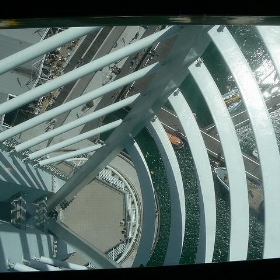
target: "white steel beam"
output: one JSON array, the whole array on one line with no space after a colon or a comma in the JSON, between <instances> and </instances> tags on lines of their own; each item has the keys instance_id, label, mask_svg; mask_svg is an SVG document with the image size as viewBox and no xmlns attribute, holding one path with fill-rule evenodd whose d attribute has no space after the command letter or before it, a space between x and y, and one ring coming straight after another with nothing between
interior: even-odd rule
<instances>
[{"instance_id":1,"label":"white steel beam","mask_svg":"<svg viewBox=\"0 0 280 280\"><path fill-rule=\"evenodd\" d=\"M56 116L68 111L93 100L117 89L143 77L154 73L160 69L160 63L155 63L151 65L130 74L111 83L105 85L95 90L65 103L55 108L17 125L6 130L0 133L0 143L18 134L44 122L50 120Z\"/></svg>"},{"instance_id":2,"label":"white steel beam","mask_svg":"<svg viewBox=\"0 0 280 280\"><path fill-rule=\"evenodd\" d=\"M33 268L29 266L25 265L21 263L15 263L12 267L15 271L22 272L33 272L40 271L40 270Z\"/></svg>"},{"instance_id":3,"label":"white steel beam","mask_svg":"<svg viewBox=\"0 0 280 280\"><path fill-rule=\"evenodd\" d=\"M160 121L156 118L155 120L147 124L147 126L159 149L160 154L164 164L169 186L171 210L170 232L167 251L165 256L164 265L175 265L179 264L183 246L185 233L185 224L186 216L185 201L185 197L182 176L177 158L171 143Z\"/></svg>"},{"instance_id":4,"label":"white steel beam","mask_svg":"<svg viewBox=\"0 0 280 280\"><path fill-rule=\"evenodd\" d=\"M180 28L179 26L173 26L155 33L125 47L115 51L95 60L76 69L69 72L33 89L14 98L0 105L0 110L1 114L5 114L30 102L43 96L48 93L85 76L101 69L104 67L124 58L155 43L169 38L176 35L179 32Z\"/></svg>"},{"instance_id":5,"label":"white steel beam","mask_svg":"<svg viewBox=\"0 0 280 280\"><path fill-rule=\"evenodd\" d=\"M9 71L20 65L29 61L35 58L45 54L76 39L95 31L99 30L102 27L72 27L68 29L58 33L48 38L20 51L1 60L0 61L0 75Z\"/></svg>"},{"instance_id":6,"label":"white steel beam","mask_svg":"<svg viewBox=\"0 0 280 280\"><path fill-rule=\"evenodd\" d=\"M45 148L29 154L28 158L32 160L39 157L46 155L49 153L56 151L59 149L63 148L94 136L100 133L102 133L113 129L120 125L122 122L121 118L120 120L115 121L97 128L71 138L55 144L51 146Z\"/></svg>"},{"instance_id":7,"label":"white steel beam","mask_svg":"<svg viewBox=\"0 0 280 280\"><path fill-rule=\"evenodd\" d=\"M187 102L180 91L178 90L171 94L168 99L177 115L185 133L189 147L190 147L196 169L199 185L198 185L200 209L200 226L199 241L196 259L196 263L212 263L215 242L216 230L216 206L215 191L212 173L208 155L205 144L198 125L192 112Z\"/></svg>"},{"instance_id":8,"label":"white steel beam","mask_svg":"<svg viewBox=\"0 0 280 280\"><path fill-rule=\"evenodd\" d=\"M151 118L153 113L150 109L154 105L158 106L165 102L166 93L165 90L171 79L175 76L186 56L186 49L191 48L192 40L196 39L194 29L201 27L181 27L177 27L182 30L172 46L172 48L159 71L156 73L148 87L137 99L132 108L119 127L113 131L106 141L106 145L95 152L90 159L64 184L52 198L48 200L48 211L50 211L63 200L72 199L72 197L88 184L91 180L95 178L102 169L110 163L113 158L115 158L124 147L126 142L143 128L147 119ZM186 38L193 39L185 45Z\"/></svg>"},{"instance_id":9,"label":"white steel beam","mask_svg":"<svg viewBox=\"0 0 280 280\"><path fill-rule=\"evenodd\" d=\"M192 42L196 37L196 28L200 29L200 27L178 27L181 31L179 35L177 36L172 48L162 66L153 79L146 90L138 97L132 108L119 127L113 131L106 141L106 145L94 153L89 159L64 185L58 192L48 200L48 211L50 211L63 200L69 200L92 180L96 177L101 170L110 163L113 158L122 150L126 142L143 128L146 120L151 117L150 107L157 106L165 102L164 97L169 90L166 88L170 81L176 74L179 70L186 56L187 51L191 48ZM186 37L190 38L189 43L185 45Z\"/></svg>"},{"instance_id":10,"label":"white steel beam","mask_svg":"<svg viewBox=\"0 0 280 280\"><path fill-rule=\"evenodd\" d=\"M203 62L197 60L189 68L190 71L202 93L210 111L216 126L223 149L227 169L229 176L229 185L231 217L230 238L230 244L228 257L229 261L246 260L248 251L249 227L249 212L248 193L245 169L242 154L239 143L230 115L219 90L211 75Z\"/></svg>"},{"instance_id":11,"label":"white steel beam","mask_svg":"<svg viewBox=\"0 0 280 280\"><path fill-rule=\"evenodd\" d=\"M89 270L92 268L89 268L83 265L79 265L74 263L63 261L56 259L51 258L43 256L39 257L36 257L35 259L41 262L51 265L59 267L62 267L73 270Z\"/></svg>"},{"instance_id":12,"label":"white steel beam","mask_svg":"<svg viewBox=\"0 0 280 280\"><path fill-rule=\"evenodd\" d=\"M42 271L61 271L62 269L58 267L48 264L44 263L34 259L29 259L31 260L23 260L24 264L34 268L35 269Z\"/></svg>"},{"instance_id":13,"label":"white steel beam","mask_svg":"<svg viewBox=\"0 0 280 280\"><path fill-rule=\"evenodd\" d=\"M71 152L70 152L60 155L43 160L39 161L39 165L42 166L53 163L61 161L68 159L74 158L77 156L87 153L92 152L102 147L102 144L97 144L95 145L81 149Z\"/></svg>"},{"instance_id":14,"label":"white steel beam","mask_svg":"<svg viewBox=\"0 0 280 280\"><path fill-rule=\"evenodd\" d=\"M265 216L264 223L265 226L263 258L278 258L280 254L280 224L279 220L280 212L280 186L280 158L279 151L275 134L271 119L260 89L258 86L256 79L248 63L237 44L231 35L227 28L220 29L218 25L209 31L210 36L220 52L232 73L241 93L243 101L247 110L255 137L260 159L263 182L264 196L264 212Z\"/></svg>"},{"instance_id":15,"label":"white steel beam","mask_svg":"<svg viewBox=\"0 0 280 280\"><path fill-rule=\"evenodd\" d=\"M155 193L152 180L149 169L144 156L139 146L135 141L132 140L126 143L125 148L128 152L131 159L136 170L140 184L142 200L141 233L139 244L135 258L133 262L133 267L139 267L142 263L142 265L146 266L150 258L152 251L153 245L157 238L156 234L156 230L155 218L157 206L156 200Z\"/></svg>"},{"instance_id":16,"label":"white steel beam","mask_svg":"<svg viewBox=\"0 0 280 280\"><path fill-rule=\"evenodd\" d=\"M76 120L59 127L29 140L15 146L15 150L18 152L22 151L53 137L68 131L74 128L87 123L100 117L108 114L124 107L132 104L140 94L136 94L132 96L103 108L93 112L93 113L86 115L88 116L81 117Z\"/></svg>"}]
</instances>

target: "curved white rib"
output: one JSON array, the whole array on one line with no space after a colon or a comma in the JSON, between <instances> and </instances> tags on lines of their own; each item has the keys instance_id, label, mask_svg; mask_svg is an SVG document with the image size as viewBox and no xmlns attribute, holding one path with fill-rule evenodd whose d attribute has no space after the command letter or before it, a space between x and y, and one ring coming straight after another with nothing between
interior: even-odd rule
<instances>
[{"instance_id":1,"label":"curved white rib","mask_svg":"<svg viewBox=\"0 0 280 280\"><path fill-rule=\"evenodd\" d=\"M154 238L156 234L155 218L156 210L156 201L153 184L147 164L145 158L136 142L132 143L126 142L125 148L128 152L132 160L136 170L140 183L142 198L142 209L143 211L142 216L141 233L141 237L137 251L137 253L133 263L133 267L139 267L142 263L145 267L149 260L153 245Z\"/></svg>"},{"instance_id":2,"label":"curved white rib","mask_svg":"<svg viewBox=\"0 0 280 280\"><path fill-rule=\"evenodd\" d=\"M204 63L196 61L189 68L189 69L201 91L210 111L216 126L219 135L223 150L229 176L230 196L231 221L230 238L230 243L228 259L231 261L242 260L246 260L247 256L249 233L249 209L247 183L243 159L237 136L229 113L218 88L211 75L208 71Z\"/></svg>"},{"instance_id":3,"label":"curved white rib","mask_svg":"<svg viewBox=\"0 0 280 280\"><path fill-rule=\"evenodd\" d=\"M170 141L160 121L156 118L155 120L147 124L147 126L154 139L159 149L165 168L168 180L170 192L171 206L171 220L169 240L168 246L164 262L164 265L175 265L179 264L180 259L183 245L184 238L185 224L186 215L185 210L185 198L183 184L179 165L174 151Z\"/></svg>"},{"instance_id":4,"label":"curved white rib","mask_svg":"<svg viewBox=\"0 0 280 280\"><path fill-rule=\"evenodd\" d=\"M216 45L225 60L233 75L239 88L250 119L260 157L263 181L264 193L265 215L265 234L263 258L276 258L280 256L280 206L279 202L280 196L280 172L280 157L274 130L271 121L270 116L255 78L247 62L237 44L229 32L225 27L222 32L217 31L218 27L215 27L208 32L210 36Z\"/></svg>"},{"instance_id":5,"label":"curved white rib","mask_svg":"<svg viewBox=\"0 0 280 280\"><path fill-rule=\"evenodd\" d=\"M196 263L212 263L215 242L216 228L216 211L215 192L211 168L208 155L204 141L194 116L188 104L180 91L178 90L167 98L168 99L177 115L184 130L188 143L190 147L194 162L196 167L199 183L198 189L200 194L200 227L199 242L196 260Z\"/></svg>"}]
</instances>

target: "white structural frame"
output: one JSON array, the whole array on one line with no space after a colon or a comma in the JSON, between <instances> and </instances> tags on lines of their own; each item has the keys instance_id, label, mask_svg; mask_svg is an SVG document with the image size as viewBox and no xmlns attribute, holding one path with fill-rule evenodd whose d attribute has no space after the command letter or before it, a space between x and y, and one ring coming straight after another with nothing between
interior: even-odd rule
<instances>
[{"instance_id":1,"label":"white structural frame","mask_svg":"<svg viewBox=\"0 0 280 280\"><path fill-rule=\"evenodd\" d=\"M145 78L152 78L147 87L135 95L53 130L32 140L14 144L12 150L15 154L33 147L37 144L126 106L130 106L130 110L124 118L94 129L58 143L26 154L28 159L39 167L75 157L88 152L94 152L76 172L55 192L47 199L46 214L50 214L63 202L70 203L75 195L88 185L125 147L135 163L140 180L143 206L152 211L157 209L155 192L147 164L141 151L134 139L143 128L148 128L162 156L168 178L171 208L170 215L170 231L163 265L179 265L185 239L186 207L182 176L175 152L157 115L160 108L169 100L178 117L187 137L197 171L200 214L200 229L196 263L209 263L213 261L215 238L216 217L214 185L207 149L197 123L187 102L177 89L186 75L191 74L195 80L211 112L221 141L229 176L231 220L230 239L228 261L246 260L248 252L249 228L249 207L243 158L234 127L220 92L205 64L200 60L196 60L200 51L198 44L203 41L200 36L208 36L205 40L214 42L230 70L241 93L254 133L260 157L263 181L265 213L265 226L263 258L278 258L280 254L280 188L280 157L275 134L268 111L255 77L238 45L226 27L220 26L192 26L176 25L167 27L111 53L107 54L65 74L30 90L0 105L0 114L6 114L52 91L93 73L121 60L160 43L169 45L168 53L162 61L147 65L138 70L57 107L17 126L3 130L0 134L0 142L13 141L13 137L96 98L101 98L113 91ZM0 75L19 65L58 47L70 41L98 30L102 27L71 28L0 61ZM61 238L97 268L120 268L120 265L58 221L48 218L43 231ZM133 265L147 264L156 239L156 227L145 208L141 214L137 207L129 212L132 218L136 212L136 227L143 226L143 234L140 239L139 252ZM70 145L104 132L113 130L104 144L86 148L64 155L38 161L37 159ZM279 75L279 35L279 28L257 27L259 32L269 51ZM16 262L13 266L16 271L35 270ZM146 219L141 226L139 222L141 215ZM17 175L6 173L15 181ZM5 170L5 165L1 161L1 168ZM136 238L136 232L132 232L132 238Z\"/></svg>"}]
</instances>

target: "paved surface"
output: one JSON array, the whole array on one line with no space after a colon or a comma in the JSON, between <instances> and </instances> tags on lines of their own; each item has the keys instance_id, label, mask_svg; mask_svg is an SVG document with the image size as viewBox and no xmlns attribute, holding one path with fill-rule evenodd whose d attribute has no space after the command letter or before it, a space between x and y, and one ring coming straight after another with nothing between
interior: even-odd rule
<instances>
[{"instance_id":1,"label":"paved surface","mask_svg":"<svg viewBox=\"0 0 280 280\"><path fill-rule=\"evenodd\" d=\"M120 232L124 229L124 226L120 225L120 221L125 218L124 207L124 196L121 194L96 181L93 181L81 191L70 205L66 209L62 211L61 220L70 228L102 252L105 253L113 247L120 243L124 239L124 235ZM78 254L76 253L67 260L67 261L83 265L87 262Z\"/></svg>"},{"instance_id":2,"label":"paved surface","mask_svg":"<svg viewBox=\"0 0 280 280\"><path fill-rule=\"evenodd\" d=\"M125 217L125 203L123 195L98 181L99 180L94 180L80 192L71 204L65 210L61 212L60 218L66 225L88 241L99 250L104 253L123 241L125 237L122 231L126 227L120 223ZM130 183L132 183L141 198L141 193L140 186L136 171L129 161L118 155L109 165L121 173ZM87 263L77 252L66 261L83 265ZM137 251L137 246L130 256L122 265L124 267L130 267L133 263L134 258Z\"/></svg>"}]
</instances>

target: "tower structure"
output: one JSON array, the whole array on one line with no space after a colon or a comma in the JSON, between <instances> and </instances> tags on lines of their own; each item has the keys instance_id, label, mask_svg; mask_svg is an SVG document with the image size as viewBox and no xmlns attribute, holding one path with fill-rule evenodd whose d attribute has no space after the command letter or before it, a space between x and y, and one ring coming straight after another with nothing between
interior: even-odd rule
<instances>
[{"instance_id":1,"label":"tower structure","mask_svg":"<svg viewBox=\"0 0 280 280\"><path fill-rule=\"evenodd\" d=\"M19 271L137 267L141 265L148 265L159 239L164 221L160 220L161 214L167 206L169 218L165 251L162 265L178 265L183 254L189 208L186 202L187 198L184 175L176 154L177 143L171 140L166 132L179 139L191 153L195 170L199 212L197 248L195 254L195 263L213 263L217 230L217 200L213 164L225 164L227 169L230 205L230 225L227 261L246 260L249 253L250 225L250 208L264 216L264 226L262 258L278 258L280 250L280 203L279 176L280 162L277 138L270 116L271 111L277 110L277 84L279 73L280 30L278 26L253 26L254 30L264 45L273 66L274 81L268 89L263 87L266 77L260 78L246 58L240 46L227 26L175 25L173 26L79 27L55 30L46 28L43 39L0 60L0 74L4 75L30 61L43 56L36 78L26 91L3 93L7 98L0 104L2 123L0 136L1 146L1 193L0 198L3 215L0 228L2 245L1 271ZM115 244L108 250L102 251L67 225L63 216L75 203L84 189L93 188L97 181L108 186L120 195L124 208L124 219L118 222L123 228L124 239ZM154 187L153 173L146 161L145 155L136 139L143 130L147 130L159 151L167 180L168 206L162 205L158 199L160 189ZM232 102L223 95L212 72L202 57L210 44L215 46L232 76L238 94L231 97ZM179 88L188 76L192 78L197 86L213 120L213 126L202 128L187 99ZM244 123L251 123L259 158L252 158L241 149L236 130ZM243 108L237 115L231 114L229 104L233 105L237 99L243 103ZM76 264L70 257L77 253L85 262ZM110 120L111 116L120 111L123 116ZM262 187L249 188L249 181ZM265 99L265 93L276 98ZM126 171L134 174L135 182ZM125 167L128 162L134 171ZM16 249L11 250L13 244L17 244ZM242 114L243 120L236 120ZM92 226L86 223L85 228Z\"/></svg>"}]
</instances>

